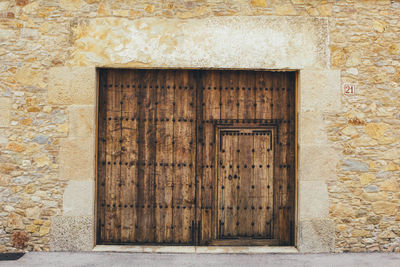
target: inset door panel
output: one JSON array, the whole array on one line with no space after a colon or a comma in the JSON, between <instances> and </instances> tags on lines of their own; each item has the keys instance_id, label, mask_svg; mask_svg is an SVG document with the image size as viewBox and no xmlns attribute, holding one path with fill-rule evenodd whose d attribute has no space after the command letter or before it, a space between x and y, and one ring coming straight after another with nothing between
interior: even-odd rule
<instances>
[{"instance_id":1,"label":"inset door panel","mask_svg":"<svg viewBox=\"0 0 400 267\"><path fill-rule=\"evenodd\" d=\"M218 239L241 239L245 238L254 239L272 239L273 209L273 185L274 153L273 146L275 134L275 127L248 127L234 128L236 127L225 128L217 127L217 138L218 150L217 154L218 206Z\"/></svg>"}]
</instances>

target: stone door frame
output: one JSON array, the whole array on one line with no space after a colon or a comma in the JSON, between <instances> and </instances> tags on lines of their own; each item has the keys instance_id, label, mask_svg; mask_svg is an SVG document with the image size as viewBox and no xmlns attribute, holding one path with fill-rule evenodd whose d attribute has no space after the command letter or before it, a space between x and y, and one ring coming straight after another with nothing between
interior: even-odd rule
<instances>
[{"instance_id":1,"label":"stone door frame","mask_svg":"<svg viewBox=\"0 0 400 267\"><path fill-rule=\"evenodd\" d=\"M136 58L123 62L118 51L111 49L107 52L115 56L100 62L90 58L83 67L80 62L72 62L67 66L50 68L48 75L48 100L50 104L65 105L69 115L68 136L60 139L59 162L59 176L68 182L64 192L62 213L51 218L50 249L54 251L68 250L89 251L95 247L95 222L96 140L98 67L148 68L225 69L244 69L274 71L294 70L298 72L297 99L297 179L296 237L295 246L301 252L329 252L334 250L334 225L329 216L329 198L326 181L335 177L338 154L328 139L324 118L324 114L337 111L341 109L340 71L330 69L328 22L324 18L238 16L201 19L164 19L160 18L142 19L125 22L132 24L126 28L140 33L143 24L155 29L160 25L167 25L168 29L182 32L181 36L172 36L174 52L159 51L161 46L148 46L145 64L139 47L130 46L124 49ZM153 41L154 35L139 34L131 37L137 43L149 43ZM111 31L116 24L106 19L100 22L96 19L86 24L99 23ZM240 35L248 34L258 42L249 41ZM230 46L228 38L233 36L235 43ZM221 50L221 46L224 41L227 46L226 50ZM202 43L197 43L199 36L206 41ZM220 34L221 27L228 35ZM76 49L75 56L83 52ZM198 45L192 48L194 42Z\"/></svg>"}]
</instances>

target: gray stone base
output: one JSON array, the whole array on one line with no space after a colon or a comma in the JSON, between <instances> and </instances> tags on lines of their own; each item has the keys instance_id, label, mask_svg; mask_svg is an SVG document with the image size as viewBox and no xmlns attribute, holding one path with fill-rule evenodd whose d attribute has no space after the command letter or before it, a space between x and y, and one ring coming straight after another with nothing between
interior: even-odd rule
<instances>
[{"instance_id":1,"label":"gray stone base","mask_svg":"<svg viewBox=\"0 0 400 267\"><path fill-rule=\"evenodd\" d=\"M310 252L318 253L329 252L334 252L334 240L335 230L333 222L329 219L315 219L305 220L300 221L298 225L298 231L299 237L298 242L299 246L298 247L299 251L303 253Z\"/></svg>"},{"instance_id":2,"label":"gray stone base","mask_svg":"<svg viewBox=\"0 0 400 267\"><path fill-rule=\"evenodd\" d=\"M50 251L91 251L94 246L94 237L93 233L94 229L93 218L92 216L56 216L51 218L50 247Z\"/></svg>"}]
</instances>

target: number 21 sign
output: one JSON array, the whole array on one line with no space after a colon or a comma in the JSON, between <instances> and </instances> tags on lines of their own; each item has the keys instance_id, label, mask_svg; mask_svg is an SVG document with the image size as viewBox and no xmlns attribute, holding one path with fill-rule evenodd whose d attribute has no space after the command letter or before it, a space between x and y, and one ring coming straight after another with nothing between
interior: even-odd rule
<instances>
[{"instance_id":1,"label":"number 21 sign","mask_svg":"<svg viewBox=\"0 0 400 267\"><path fill-rule=\"evenodd\" d=\"M345 83L347 84L343 84L343 91L344 95L355 95L355 93L356 85L354 84Z\"/></svg>"}]
</instances>

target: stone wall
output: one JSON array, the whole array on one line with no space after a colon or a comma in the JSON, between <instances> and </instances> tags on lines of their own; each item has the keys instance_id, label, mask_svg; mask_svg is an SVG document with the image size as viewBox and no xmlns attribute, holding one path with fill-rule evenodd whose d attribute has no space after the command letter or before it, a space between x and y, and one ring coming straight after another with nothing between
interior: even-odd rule
<instances>
[{"instance_id":1,"label":"stone wall","mask_svg":"<svg viewBox=\"0 0 400 267\"><path fill-rule=\"evenodd\" d=\"M295 62L300 70L300 87L306 84L310 90L300 94L301 120L299 176L311 178L300 181L299 191L316 191L311 195L299 194L299 239L317 234L322 236L324 251L400 251L400 186L400 114L398 110L400 99L400 2L396 0L362 0L358 1L292 0L275 1L258 0L138 1L116 0L0 0L0 247L0 251L27 250L71 249L83 250L90 249L93 207L87 199L93 199L94 179L94 152L95 66L148 67L158 66L181 67L190 66L239 68L247 63L237 60L236 54L219 56L226 51L241 53L241 48L235 49L235 42L244 42L239 37L245 34L248 38L244 44L258 57L253 68L283 68L293 66L293 57L303 56ZM203 46L187 42L181 30L192 31L197 22L205 26L222 20L233 28L247 19L243 16L257 16L262 20L269 17L269 26L262 35L238 27L232 41L211 43L199 41ZM329 38L316 32L309 35L321 36L322 40L308 39L301 35L282 45L300 49L281 54L274 63L273 47L278 53L280 43L268 43L269 37L275 40L287 40L279 32L279 16L288 26L293 25L293 33L326 28L327 21ZM339 80L357 84L356 95L348 98L337 93L335 81ZM210 47L215 47L220 60L205 62L197 59ZM53 236L63 237L65 232L76 233L64 237L65 240L79 240L79 245L66 247ZM303 251L317 251L321 244L317 241L304 244ZM178 58L182 54L181 65L167 64L169 55ZM149 26L153 21L165 20L162 27ZM321 26L314 28L304 27L304 20ZM173 47L187 47L186 52L177 54ZM330 71L307 72L309 66ZM332 228L336 235L325 235L326 230ZM316 220L302 220L302 213ZM215 24L220 30L227 24ZM233 58L221 64L222 58ZM264 49L266 42L272 49ZM325 106L322 110L315 106Z\"/></svg>"}]
</instances>

